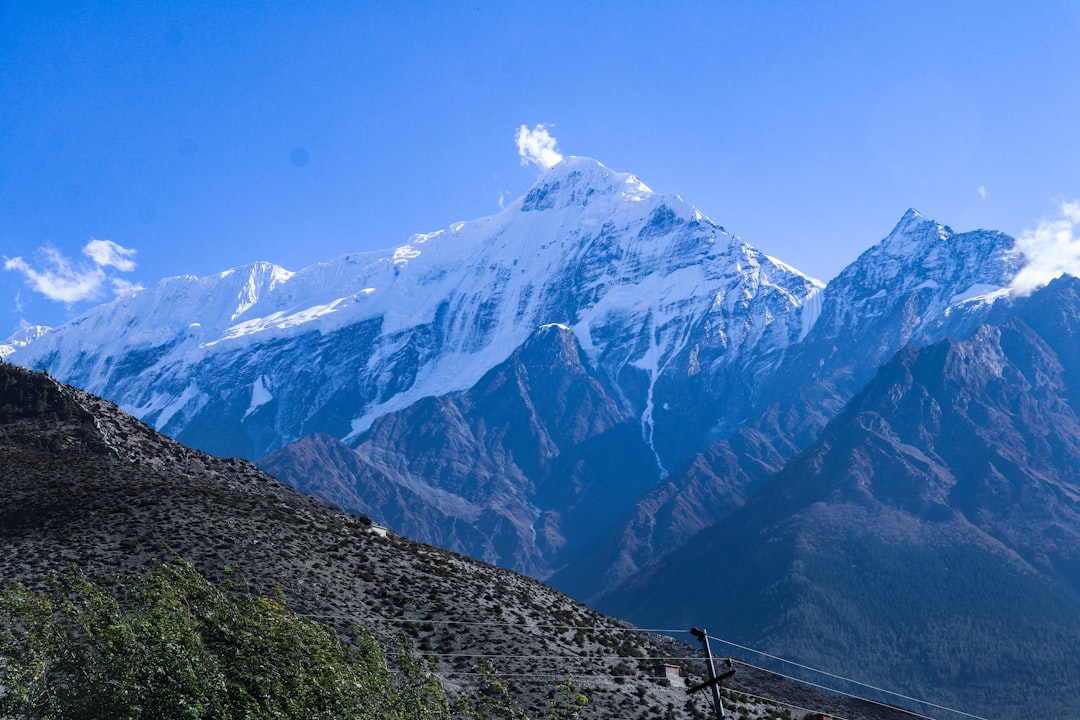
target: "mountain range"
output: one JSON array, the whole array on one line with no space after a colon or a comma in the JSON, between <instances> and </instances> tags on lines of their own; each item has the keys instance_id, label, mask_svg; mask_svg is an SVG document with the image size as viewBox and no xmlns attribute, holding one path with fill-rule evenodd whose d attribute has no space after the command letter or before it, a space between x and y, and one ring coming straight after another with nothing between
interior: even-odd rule
<instances>
[{"instance_id":1,"label":"mountain range","mask_svg":"<svg viewBox=\"0 0 1080 720\"><path fill-rule=\"evenodd\" d=\"M1080 687L1071 675L1080 660L1080 402L1080 279L1059 279L964 339L948 339L926 347L907 346L893 357L810 445L743 506L703 532L677 554L655 564L600 604L605 610L642 621L678 622L705 616L730 617L732 640L779 653L795 653L809 663L851 674L873 666L903 692L959 705L995 717L1068 716L1080 705Z\"/></svg>"},{"instance_id":2,"label":"mountain range","mask_svg":"<svg viewBox=\"0 0 1080 720\"><path fill-rule=\"evenodd\" d=\"M1054 678L1069 698L1077 684L1049 670L1051 658L1072 657L1055 642L1035 653L1030 638L1072 638L1076 632L1076 531L1071 378L1080 368L1067 339L1078 321L1067 279L1023 299L1010 286L1026 261L1007 234L986 230L958 233L909 209L891 232L825 286L743 242L674 195L655 194L635 178L584 158L566 158L500 214L419 236L393 251L347 256L293 273L264 262L205 278L177 278L97 308L61 328L34 331L0 346L6 358L100 394L165 433L211 453L250 458L292 486L346 511L367 514L413 537L545 579L573 595L647 624L715 617L741 641L964 704L1005 718L1035 706L1031 678ZM1008 683L994 675L1001 663L957 670L971 653L994 652L1025 671ZM1043 619L1010 626L1003 611L1010 603ZM934 642L918 643L912 629L937 618Z\"/></svg>"}]
</instances>

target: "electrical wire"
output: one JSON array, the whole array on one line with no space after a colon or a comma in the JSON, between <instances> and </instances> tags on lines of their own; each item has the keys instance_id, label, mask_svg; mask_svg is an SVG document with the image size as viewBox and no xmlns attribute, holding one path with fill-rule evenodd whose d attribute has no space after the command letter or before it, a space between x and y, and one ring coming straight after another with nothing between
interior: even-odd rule
<instances>
[{"instance_id":1,"label":"electrical wire","mask_svg":"<svg viewBox=\"0 0 1080 720\"><path fill-rule=\"evenodd\" d=\"M839 675L742 645L711 635L707 635L710 639L745 651L754 653L835 679L843 681L901 699L922 704L935 709L942 710L978 720L988 720L980 716L886 689ZM813 684L797 678L788 678L790 679ZM847 693L841 693L853 697L858 697ZM815 687L824 687L816 684Z\"/></svg>"},{"instance_id":2,"label":"electrical wire","mask_svg":"<svg viewBox=\"0 0 1080 720\"><path fill-rule=\"evenodd\" d=\"M762 671L802 684L835 694L877 705L896 711L911 715L922 720L933 720L932 718L917 712L908 709L839 690L831 687L779 672L734 659L732 662ZM962 714L968 715L960 711L952 711ZM984 717L979 720L986 720Z\"/></svg>"},{"instance_id":3,"label":"electrical wire","mask_svg":"<svg viewBox=\"0 0 1080 720\"><path fill-rule=\"evenodd\" d=\"M710 639L729 646L861 687L911 702L976 720L988 720L981 716L883 688L794 661L709 634ZM619 660L628 661L643 660L701 662L702 658L644 658L629 656L541 656L529 655L525 656L494 654L486 655L425 653L449 658L504 659L528 659L532 658L578 660ZM556 624L529 624L529 629L552 629L562 631L578 631L621 633L652 633L664 635L681 635L690 634L687 629L626 627L597 625L583 626ZM375 616L375 619L396 623L402 623L480 627L522 628L524 623L504 621L479 621L390 618ZM854 699L862 700L922 718L928 717L913 711L853 694L828 686L753 665L736 659L744 665L819 689ZM355 616L310 614L306 617L344 620L357 620ZM537 676L524 673L505 677ZM768 700L782 705L781 701ZM627 677L612 675L608 677Z\"/></svg>"},{"instance_id":4,"label":"electrical wire","mask_svg":"<svg viewBox=\"0 0 1080 720\"><path fill-rule=\"evenodd\" d=\"M761 701L776 705L779 705L809 713L815 713L820 711L809 708L770 698L753 694L742 690L734 689L730 689L728 697L736 702L740 702L740 700L732 696L734 693ZM831 713L827 716L834 720L848 720L845 718Z\"/></svg>"}]
</instances>

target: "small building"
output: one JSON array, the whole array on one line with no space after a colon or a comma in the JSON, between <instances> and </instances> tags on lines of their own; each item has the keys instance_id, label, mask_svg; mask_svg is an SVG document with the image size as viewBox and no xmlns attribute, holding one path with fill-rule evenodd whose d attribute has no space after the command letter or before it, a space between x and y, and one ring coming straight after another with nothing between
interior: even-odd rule
<instances>
[{"instance_id":1,"label":"small building","mask_svg":"<svg viewBox=\"0 0 1080 720\"><path fill-rule=\"evenodd\" d=\"M653 666L653 674L655 677L666 678L672 678L681 677L681 668L676 665L661 663L659 663Z\"/></svg>"},{"instance_id":2,"label":"small building","mask_svg":"<svg viewBox=\"0 0 1080 720\"><path fill-rule=\"evenodd\" d=\"M653 666L652 671L653 676L667 681L672 687L685 687L685 681L681 674L681 670L680 666L663 663L658 663Z\"/></svg>"}]
</instances>

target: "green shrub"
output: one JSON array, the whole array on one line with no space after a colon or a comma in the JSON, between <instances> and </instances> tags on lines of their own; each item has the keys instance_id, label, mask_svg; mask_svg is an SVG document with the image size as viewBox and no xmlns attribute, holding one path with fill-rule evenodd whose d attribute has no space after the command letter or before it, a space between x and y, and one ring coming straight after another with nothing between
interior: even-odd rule
<instances>
[{"instance_id":1,"label":"green shrub","mask_svg":"<svg viewBox=\"0 0 1080 720\"><path fill-rule=\"evenodd\" d=\"M391 718L420 717L412 712L421 703L448 704L437 683L410 664L397 683L387 666L385 649L366 631L360 631L346 645L332 629L290 612L282 597L256 597L229 587L218 587L199 575L188 562L154 563L144 575L123 584L114 594L73 568L54 581L50 593L38 595L17 584L8 586L0 597L0 684L7 692L0 699L0 717L69 720L98 718L131 719L190 719Z\"/></svg>"}]
</instances>

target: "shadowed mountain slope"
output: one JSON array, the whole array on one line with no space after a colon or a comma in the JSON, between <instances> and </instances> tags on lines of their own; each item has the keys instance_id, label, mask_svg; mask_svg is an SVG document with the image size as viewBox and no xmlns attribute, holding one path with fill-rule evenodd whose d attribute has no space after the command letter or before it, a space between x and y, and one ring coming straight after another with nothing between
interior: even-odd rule
<instances>
[{"instance_id":1,"label":"shadowed mountain slope","mask_svg":"<svg viewBox=\"0 0 1080 720\"><path fill-rule=\"evenodd\" d=\"M924 348L907 347L893 358L827 428L820 439L735 513L692 539L677 556L655 566L601 605L640 622L679 622L705 614L739 640L775 651L797 652L801 660L916 695L933 697L991 717L1063 716L1080 704L1080 685L1071 669L1080 664L1080 421L1076 412L1080 393L1080 279L1062 279L1016 305L1014 318L979 328L968 340L949 340Z\"/></svg>"},{"instance_id":2,"label":"shadowed mountain slope","mask_svg":"<svg viewBox=\"0 0 1080 720\"><path fill-rule=\"evenodd\" d=\"M420 651L436 660L439 674L452 693L475 680L469 673L481 657L489 657L508 678L512 691L537 716L544 716L553 685L568 674L591 699L583 718L704 717L703 706L688 703L684 690L648 676L652 659L686 655L685 646L666 650L622 622L598 614L534 580L391 534L383 535L367 522L331 509L281 483L242 460L213 458L170 441L106 402L44 376L0 362L0 577L40 586L50 573L73 561L97 580L138 571L148 557L165 557L170 547L211 577L222 578L228 568L255 591L270 592L279 584L294 609L342 628L365 623L385 642L404 630ZM747 673L741 689L767 696L781 690L823 709L860 707ZM776 709L748 699L740 705L749 718L776 714Z\"/></svg>"},{"instance_id":3,"label":"shadowed mountain slope","mask_svg":"<svg viewBox=\"0 0 1080 720\"><path fill-rule=\"evenodd\" d=\"M329 437L307 438L261 460L260 465L284 481L339 507L372 515L407 535L544 578L566 561L565 548L578 552L610 531L654 481L658 471L655 456L642 438L640 425L624 410L607 380L590 366L571 329L550 324L539 329L523 345L466 392L422 400L405 410L377 419L352 452Z\"/></svg>"}]
</instances>

